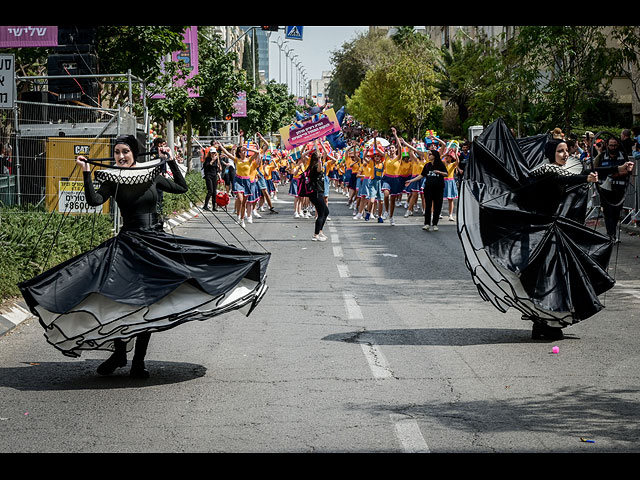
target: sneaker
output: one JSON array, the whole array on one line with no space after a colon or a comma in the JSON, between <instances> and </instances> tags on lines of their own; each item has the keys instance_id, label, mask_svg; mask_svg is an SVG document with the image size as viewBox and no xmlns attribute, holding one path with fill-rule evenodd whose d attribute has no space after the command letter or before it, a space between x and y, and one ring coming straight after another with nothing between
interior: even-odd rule
<instances>
[{"instance_id":1,"label":"sneaker","mask_svg":"<svg viewBox=\"0 0 640 480\"><path fill-rule=\"evenodd\" d=\"M355 219L353 220L361 220L363 218L361 213L357 213L353 218Z\"/></svg>"},{"instance_id":2,"label":"sneaker","mask_svg":"<svg viewBox=\"0 0 640 480\"><path fill-rule=\"evenodd\" d=\"M449 217L449 221L455 221L455 220L451 214Z\"/></svg>"},{"instance_id":3,"label":"sneaker","mask_svg":"<svg viewBox=\"0 0 640 480\"><path fill-rule=\"evenodd\" d=\"M438 226L434 226L433 229L434 231L438 231L438 229L439 231Z\"/></svg>"},{"instance_id":4,"label":"sneaker","mask_svg":"<svg viewBox=\"0 0 640 480\"><path fill-rule=\"evenodd\" d=\"M242 226L240 227L246 228L245 222L244 219L242 219L240 225Z\"/></svg>"},{"instance_id":5,"label":"sneaker","mask_svg":"<svg viewBox=\"0 0 640 480\"><path fill-rule=\"evenodd\" d=\"M395 226L395 222L392 216L390 219L390 224L391 226Z\"/></svg>"},{"instance_id":6,"label":"sneaker","mask_svg":"<svg viewBox=\"0 0 640 480\"><path fill-rule=\"evenodd\" d=\"M253 222L252 215L250 215L246 217L246 221L250 224L254 223Z\"/></svg>"},{"instance_id":7,"label":"sneaker","mask_svg":"<svg viewBox=\"0 0 640 480\"><path fill-rule=\"evenodd\" d=\"M382 216L383 221L384 220L388 218L388 212L385 211Z\"/></svg>"},{"instance_id":8,"label":"sneaker","mask_svg":"<svg viewBox=\"0 0 640 480\"><path fill-rule=\"evenodd\" d=\"M430 231L430 225L424 225L422 228L422 230L426 231Z\"/></svg>"},{"instance_id":9,"label":"sneaker","mask_svg":"<svg viewBox=\"0 0 640 480\"><path fill-rule=\"evenodd\" d=\"M258 219L263 217L256 211L253 212L253 217L258 218Z\"/></svg>"},{"instance_id":10,"label":"sneaker","mask_svg":"<svg viewBox=\"0 0 640 480\"><path fill-rule=\"evenodd\" d=\"M319 239L320 238L323 238L325 241L327 238L329 237L327 237L322 233L318 234Z\"/></svg>"},{"instance_id":11,"label":"sneaker","mask_svg":"<svg viewBox=\"0 0 640 480\"><path fill-rule=\"evenodd\" d=\"M383 223L384 221L382 217L379 217L378 219L378 223Z\"/></svg>"},{"instance_id":12,"label":"sneaker","mask_svg":"<svg viewBox=\"0 0 640 480\"><path fill-rule=\"evenodd\" d=\"M280 212L276 211L272 206L269 210L271 214L277 214Z\"/></svg>"},{"instance_id":13,"label":"sneaker","mask_svg":"<svg viewBox=\"0 0 640 480\"><path fill-rule=\"evenodd\" d=\"M370 212L366 212L366 214L364 216L365 221L369 221L370 219Z\"/></svg>"},{"instance_id":14,"label":"sneaker","mask_svg":"<svg viewBox=\"0 0 640 480\"><path fill-rule=\"evenodd\" d=\"M300 218L300 216L297 212L294 214L294 218Z\"/></svg>"},{"instance_id":15,"label":"sneaker","mask_svg":"<svg viewBox=\"0 0 640 480\"><path fill-rule=\"evenodd\" d=\"M318 241L323 242L327 240L327 237L316 235L315 234L312 238L312 241Z\"/></svg>"}]
</instances>

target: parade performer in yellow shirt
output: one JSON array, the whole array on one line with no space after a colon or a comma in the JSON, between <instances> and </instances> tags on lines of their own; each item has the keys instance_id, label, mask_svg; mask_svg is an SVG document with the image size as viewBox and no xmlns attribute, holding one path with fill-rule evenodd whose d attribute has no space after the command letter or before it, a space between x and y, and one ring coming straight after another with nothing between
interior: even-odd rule
<instances>
[{"instance_id":1,"label":"parade performer in yellow shirt","mask_svg":"<svg viewBox=\"0 0 640 480\"><path fill-rule=\"evenodd\" d=\"M260 158L260 152L256 145L249 142L245 143L241 142L231 154L222 144L216 142L216 148L219 148L226 156L234 161L236 174L234 179L233 192L236 196L236 210L238 217L237 222L244 227L247 214L247 205L252 195L251 173L253 169L254 175Z\"/></svg>"},{"instance_id":2,"label":"parade performer in yellow shirt","mask_svg":"<svg viewBox=\"0 0 640 480\"><path fill-rule=\"evenodd\" d=\"M394 149L389 148L389 153L385 156L384 165L384 171L382 179L382 190L384 197L384 209L385 207L384 217L388 217L392 226L395 225L393 217L395 209L395 204L398 196L402 194L404 187L400 182L401 152L399 151L400 141L397 135L396 129L392 127L391 130L395 138L398 148Z\"/></svg>"},{"instance_id":3,"label":"parade performer in yellow shirt","mask_svg":"<svg viewBox=\"0 0 640 480\"><path fill-rule=\"evenodd\" d=\"M447 169L447 176L445 179L444 197L448 202L449 221L455 221L453 216L454 206L454 202L458 197L458 191L455 178L458 165L458 161L453 152L444 155L442 159Z\"/></svg>"},{"instance_id":4,"label":"parade performer in yellow shirt","mask_svg":"<svg viewBox=\"0 0 640 480\"><path fill-rule=\"evenodd\" d=\"M422 207L424 212L425 204L423 191L424 185L424 178L422 178L415 182L406 183L405 189L408 193L409 199L407 210L405 213L405 217L412 216L414 207L417 203L418 197L421 198ZM420 175L427 160L420 153L422 151L402 139L404 147L408 149L410 155L412 166L410 181Z\"/></svg>"}]
</instances>

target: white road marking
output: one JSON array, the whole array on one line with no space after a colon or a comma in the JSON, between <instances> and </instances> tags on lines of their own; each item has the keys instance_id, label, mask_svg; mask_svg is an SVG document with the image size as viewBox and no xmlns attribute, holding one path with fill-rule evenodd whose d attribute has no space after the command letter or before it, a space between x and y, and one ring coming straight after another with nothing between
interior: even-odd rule
<instances>
[{"instance_id":1,"label":"white road marking","mask_svg":"<svg viewBox=\"0 0 640 480\"><path fill-rule=\"evenodd\" d=\"M350 277L349 267L345 264L338 264L337 266L340 278L346 278Z\"/></svg>"},{"instance_id":2,"label":"white road marking","mask_svg":"<svg viewBox=\"0 0 640 480\"><path fill-rule=\"evenodd\" d=\"M361 347L374 378L379 379L388 379L393 378L392 372L388 365L386 359L378 347L374 344L360 343Z\"/></svg>"},{"instance_id":3,"label":"white road marking","mask_svg":"<svg viewBox=\"0 0 640 480\"><path fill-rule=\"evenodd\" d=\"M391 414L390 416L395 428L397 437L399 440L405 453L430 453L429 448L423 436L415 419L399 414Z\"/></svg>"},{"instance_id":4,"label":"white road marking","mask_svg":"<svg viewBox=\"0 0 640 480\"><path fill-rule=\"evenodd\" d=\"M353 295L345 292L343 292L343 296L347 312L348 320L362 320L363 318L362 312Z\"/></svg>"},{"instance_id":5,"label":"white road marking","mask_svg":"<svg viewBox=\"0 0 640 480\"><path fill-rule=\"evenodd\" d=\"M421 432L416 420L405 415L391 413L390 417L394 427L395 433L405 453L430 453L429 448ZM360 346L373 376L376 380L394 379L393 373L385 357L379 347L373 343L361 342ZM362 311L353 294L343 292L343 297L347 314L348 320L364 320ZM338 264L337 266L340 277L345 278L350 276L347 264ZM343 257L341 247L334 245L334 257ZM332 242L338 243L337 234L332 237Z\"/></svg>"}]
</instances>

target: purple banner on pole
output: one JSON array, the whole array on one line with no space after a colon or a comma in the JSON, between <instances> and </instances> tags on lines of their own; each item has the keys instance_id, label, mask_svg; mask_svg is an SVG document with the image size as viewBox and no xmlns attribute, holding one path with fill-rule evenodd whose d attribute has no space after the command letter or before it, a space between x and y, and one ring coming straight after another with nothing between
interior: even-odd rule
<instances>
[{"instance_id":1,"label":"purple banner on pole","mask_svg":"<svg viewBox=\"0 0 640 480\"><path fill-rule=\"evenodd\" d=\"M247 117L247 99L246 92L242 91L238 93L235 103L234 101L234 108L235 110L231 117Z\"/></svg>"},{"instance_id":2,"label":"purple banner on pole","mask_svg":"<svg viewBox=\"0 0 640 480\"><path fill-rule=\"evenodd\" d=\"M50 47L58 45L58 26L0 26L0 48L14 48L37 47Z\"/></svg>"},{"instance_id":3,"label":"purple banner on pole","mask_svg":"<svg viewBox=\"0 0 640 480\"><path fill-rule=\"evenodd\" d=\"M181 68L187 79L191 78L198 73L198 51L197 26L192 26L187 29L183 35L183 42L186 47L184 50L173 52L171 58L172 62L182 62L185 64ZM189 88L189 97L198 97L201 95ZM181 86L185 84L185 81L181 79L176 79L175 86ZM153 99L165 98L165 95L161 94L157 94L152 96Z\"/></svg>"}]
</instances>

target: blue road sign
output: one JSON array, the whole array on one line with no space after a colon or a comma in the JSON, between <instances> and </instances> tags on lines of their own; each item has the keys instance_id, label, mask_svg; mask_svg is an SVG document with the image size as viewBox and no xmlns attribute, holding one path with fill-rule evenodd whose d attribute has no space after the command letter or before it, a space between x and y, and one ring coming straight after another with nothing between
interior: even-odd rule
<instances>
[{"instance_id":1,"label":"blue road sign","mask_svg":"<svg viewBox=\"0 0 640 480\"><path fill-rule=\"evenodd\" d=\"M302 40L303 34L303 26L286 26L285 29L285 36L287 39Z\"/></svg>"}]
</instances>

